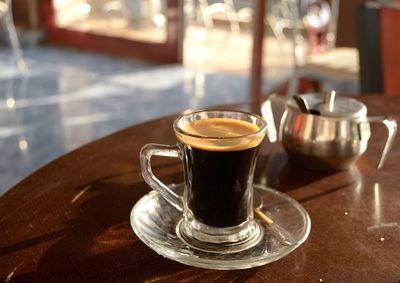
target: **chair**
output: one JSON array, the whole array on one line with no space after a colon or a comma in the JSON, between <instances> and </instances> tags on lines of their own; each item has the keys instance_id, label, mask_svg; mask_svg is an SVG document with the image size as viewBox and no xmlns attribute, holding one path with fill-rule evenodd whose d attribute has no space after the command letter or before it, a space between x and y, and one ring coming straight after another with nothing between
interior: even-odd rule
<instances>
[{"instance_id":1,"label":"chair","mask_svg":"<svg viewBox=\"0 0 400 283\"><path fill-rule=\"evenodd\" d=\"M11 45L16 61L17 67L20 73L24 73L28 70L25 62L23 58L22 52L16 31L13 20L12 11L12 5L11 0L0 0L0 18L4 27L7 31Z\"/></svg>"},{"instance_id":2,"label":"chair","mask_svg":"<svg viewBox=\"0 0 400 283\"><path fill-rule=\"evenodd\" d=\"M327 36L324 40L326 48L317 54L310 54L306 51L307 47L307 36L304 35L306 29L304 16L307 3L319 2L315 0L282 0L283 4L289 5L292 16L285 17L286 14L281 11L279 5L275 6L275 10L265 11L272 14L272 18L267 19L268 14L264 17L259 13L264 13L266 5L264 0L256 0L258 12L254 20L255 24L253 46L253 54L252 71L250 89L252 99L262 99L262 96L269 93L277 93L290 96L300 92L327 90L337 90L341 92L358 92L358 52L356 48L346 48L336 47L337 27L339 16L339 0L329 0L330 18L329 22L325 24L323 32ZM294 63L290 75L284 80L280 80L279 84L271 85L263 84L264 76L263 50L265 50L265 45L263 39L265 35L265 30L263 24L266 18L266 23L272 29L277 27L270 26L279 21L286 24L282 26L285 31L286 39L282 36L283 40L289 39L291 42L292 47L290 51ZM272 32L279 42L281 30L276 30ZM269 7L273 7L276 1L272 0ZM292 23L286 23L288 19Z\"/></svg>"},{"instance_id":3,"label":"chair","mask_svg":"<svg viewBox=\"0 0 400 283\"><path fill-rule=\"evenodd\" d=\"M214 19L217 14L221 14L225 15L229 23L232 32L239 32L240 28L238 16L233 0L225 0L215 1L203 0L199 0L199 5L201 16L205 25L207 29L211 30L214 26Z\"/></svg>"},{"instance_id":4,"label":"chair","mask_svg":"<svg viewBox=\"0 0 400 283\"><path fill-rule=\"evenodd\" d=\"M289 31L290 39L292 44L293 70L286 89L287 96L291 96L299 92L306 91L303 87L305 82L307 86L330 89L340 86L347 89L358 90L358 54L356 48L336 48L337 26L339 14L339 0L324 1L314 0L286 0L278 5L279 11L286 5L291 9L285 9L291 11L291 15L287 17L288 13L276 12L271 15L267 16L267 21L277 38L280 32L274 31L275 18L277 14L280 22L289 22L283 27ZM312 9L313 5L317 7ZM307 32L307 36L303 35Z\"/></svg>"},{"instance_id":5,"label":"chair","mask_svg":"<svg viewBox=\"0 0 400 283\"><path fill-rule=\"evenodd\" d=\"M321 4L325 3L321 7L325 9L320 9L321 15L315 19L316 15L311 15L311 20L322 21L325 10L325 19L324 36L321 42L325 45L322 49L315 48L312 43L315 43L315 32L311 35L309 24L307 22L307 16L304 11L303 7L303 21L308 31L309 48L308 53L301 58L297 55L296 49L299 43L294 40L294 62L295 62L293 78L289 84L288 95L293 95L299 91L299 80L313 81L321 90L334 89L341 87L349 91L358 91L358 53L356 48L342 47L336 47L337 29L337 25L339 17L339 0L332 0L328 2L322 1ZM318 1L313 0L301 1L304 3L318 3Z\"/></svg>"},{"instance_id":6,"label":"chair","mask_svg":"<svg viewBox=\"0 0 400 283\"><path fill-rule=\"evenodd\" d=\"M123 17L127 21L134 21L146 19L150 19L154 25L160 28L164 28L166 23L165 10L165 1L159 0L144 1L138 0L134 1L124 0L109 0L104 3L102 7L102 12L107 16L113 13L117 13Z\"/></svg>"},{"instance_id":7,"label":"chair","mask_svg":"<svg viewBox=\"0 0 400 283\"><path fill-rule=\"evenodd\" d=\"M379 93L387 95L400 95L400 58L399 54L400 46L400 5L393 2L382 3L374 2L365 2L357 9L357 42L359 50L360 75L361 93Z\"/></svg>"},{"instance_id":8,"label":"chair","mask_svg":"<svg viewBox=\"0 0 400 283\"><path fill-rule=\"evenodd\" d=\"M301 20L298 0L281 1L279 0L272 0L267 2L267 12L265 20L266 23L269 27L277 40L282 51L284 51L288 48L286 44L291 41L291 38L289 39L286 31L289 30L292 34L295 33L293 36L300 37L299 41L304 41L304 37L302 35L302 30L304 30L304 26Z\"/></svg>"}]
</instances>

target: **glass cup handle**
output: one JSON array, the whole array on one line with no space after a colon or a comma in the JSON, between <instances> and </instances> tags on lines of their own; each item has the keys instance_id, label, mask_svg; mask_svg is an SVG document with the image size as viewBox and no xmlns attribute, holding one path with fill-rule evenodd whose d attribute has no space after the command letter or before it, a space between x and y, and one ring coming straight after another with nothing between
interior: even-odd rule
<instances>
[{"instance_id":1,"label":"glass cup handle","mask_svg":"<svg viewBox=\"0 0 400 283\"><path fill-rule=\"evenodd\" d=\"M151 166L151 158L154 154L156 156L173 157L182 159L182 155L179 146L175 145L175 146L155 144L147 144L141 148L140 157L142 175L147 184L153 189L159 193L178 210L181 211L183 210L183 202L182 197L178 195L169 188L163 183L153 174Z\"/></svg>"}]
</instances>

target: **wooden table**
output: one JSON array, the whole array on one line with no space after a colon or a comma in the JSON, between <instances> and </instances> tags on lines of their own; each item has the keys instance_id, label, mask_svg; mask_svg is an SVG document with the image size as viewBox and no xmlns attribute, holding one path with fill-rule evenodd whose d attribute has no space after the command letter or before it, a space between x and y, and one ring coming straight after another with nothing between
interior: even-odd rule
<instances>
[{"instance_id":1,"label":"wooden table","mask_svg":"<svg viewBox=\"0 0 400 283\"><path fill-rule=\"evenodd\" d=\"M375 169L386 135L386 130L380 125L372 125L372 135L368 150L351 170L329 174L304 170L290 163L279 143L270 145L267 141L263 144L255 180L285 192L300 202L308 212L312 220L312 227L310 235L306 242L288 256L268 265L252 269L233 271L219 271L190 267L161 257L141 242L131 229L129 221L130 212L135 202L150 190L141 177L139 162L139 151L144 144L152 142L174 144L175 140L171 126L176 115L134 126L84 146L54 161L28 177L0 198L0 277L3 281L56 282L84 282L197 281L217 281L310 282L398 282L400 278L400 142L398 137L389 157L381 172ZM364 96L358 98L367 104L370 115L395 115L400 113L400 97ZM156 173L164 182L181 181L181 167L178 160L157 158L153 162ZM260 104L255 103L230 106L259 113Z\"/></svg>"}]
</instances>

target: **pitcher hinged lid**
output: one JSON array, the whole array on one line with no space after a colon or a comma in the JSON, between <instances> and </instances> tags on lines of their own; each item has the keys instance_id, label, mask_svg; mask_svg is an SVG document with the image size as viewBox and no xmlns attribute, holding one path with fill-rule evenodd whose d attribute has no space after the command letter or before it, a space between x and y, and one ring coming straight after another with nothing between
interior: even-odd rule
<instances>
[{"instance_id":1,"label":"pitcher hinged lid","mask_svg":"<svg viewBox=\"0 0 400 283\"><path fill-rule=\"evenodd\" d=\"M306 102L310 110L319 115L326 117L341 118L345 119L352 118L357 118L366 117L367 113L367 107L361 102L355 99L344 96L337 96L335 90L330 92L322 93L317 93L299 94Z\"/></svg>"}]
</instances>

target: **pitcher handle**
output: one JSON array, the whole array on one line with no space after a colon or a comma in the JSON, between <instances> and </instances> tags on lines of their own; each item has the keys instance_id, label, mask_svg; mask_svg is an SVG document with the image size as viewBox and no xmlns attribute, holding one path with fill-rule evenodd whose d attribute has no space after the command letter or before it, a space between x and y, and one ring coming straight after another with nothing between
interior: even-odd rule
<instances>
[{"instance_id":1,"label":"pitcher handle","mask_svg":"<svg viewBox=\"0 0 400 283\"><path fill-rule=\"evenodd\" d=\"M271 143L278 141L278 133L275 124L274 113L272 107L272 102L277 102L279 103L286 108L286 100L273 93L269 95L267 99L262 103L261 110L263 116L267 124L268 132L268 138Z\"/></svg>"},{"instance_id":2,"label":"pitcher handle","mask_svg":"<svg viewBox=\"0 0 400 283\"><path fill-rule=\"evenodd\" d=\"M385 125L388 131L388 134L386 142L379 162L377 166L377 169L381 169L385 161L392 146L393 145L397 130L397 123L396 119L392 117L380 116L373 116L371 117L367 117L369 123L370 122L377 122L381 123Z\"/></svg>"},{"instance_id":3,"label":"pitcher handle","mask_svg":"<svg viewBox=\"0 0 400 283\"><path fill-rule=\"evenodd\" d=\"M179 146L164 145L158 144L146 144L141 150L140 154L140 158L142 175L144 179L149 186L156 191L161 194L161 196L174 206L174 207L180 211L184 210L183 209L183 202L182 197L178 195L167 186L163 183L153 174L151 164L151 158L153 155L156 156L173 157L182 159L182 154Z\"/></svg>"}]
</instances>

